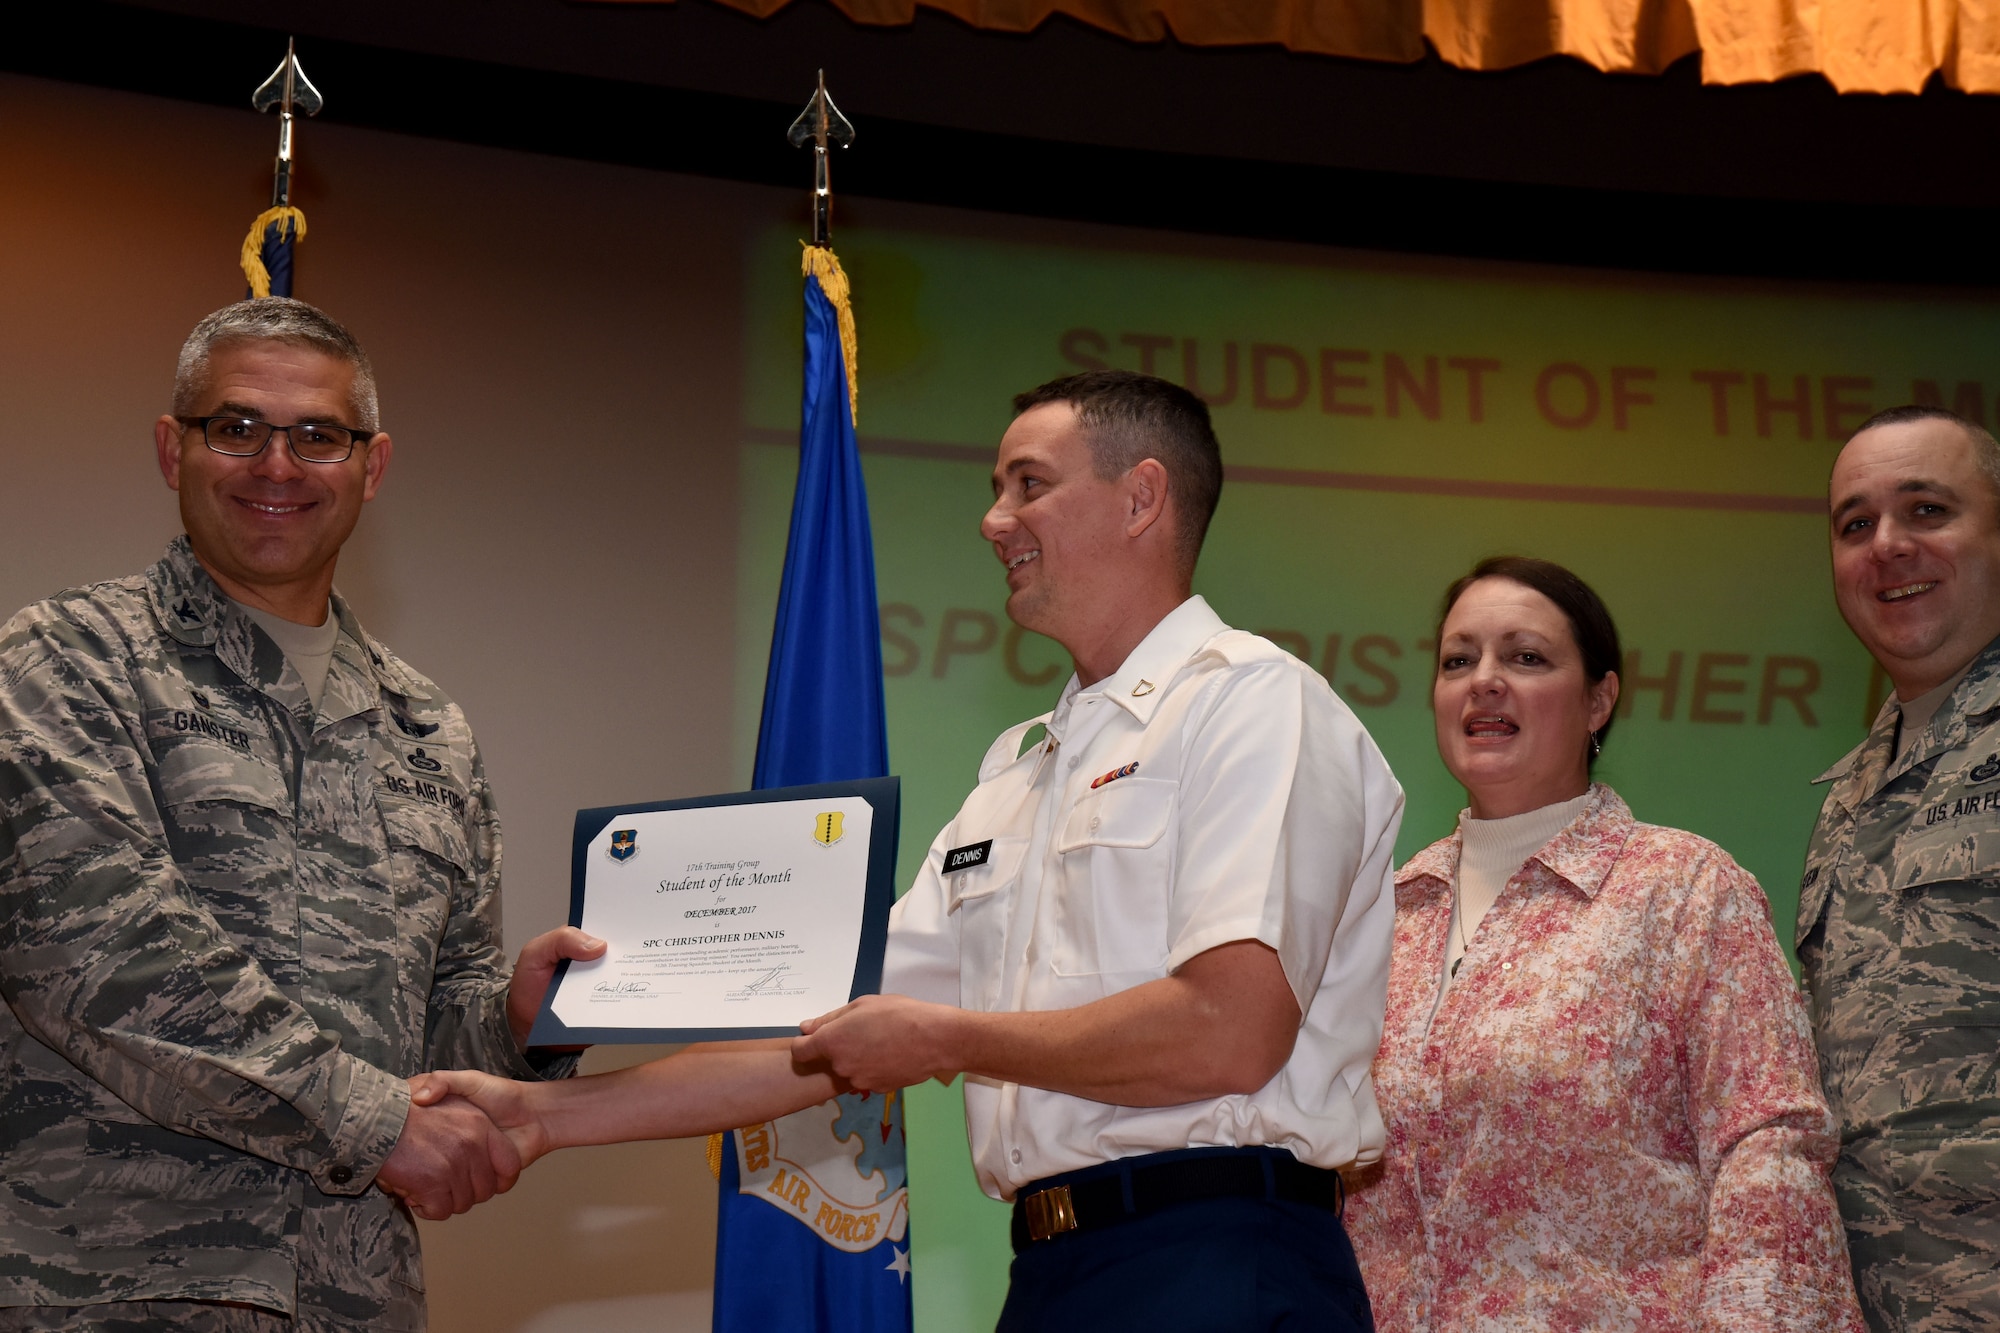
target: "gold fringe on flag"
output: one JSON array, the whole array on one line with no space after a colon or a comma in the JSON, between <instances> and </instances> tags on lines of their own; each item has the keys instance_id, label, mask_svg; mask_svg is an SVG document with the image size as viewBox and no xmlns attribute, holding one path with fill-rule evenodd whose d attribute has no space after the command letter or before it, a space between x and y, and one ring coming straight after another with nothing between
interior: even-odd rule
<instances>
[{"instance_id":1,"label":"gold fringe on flag","mask_svg":"<svg viewBox=\"0 0 2000 1333\"><path fill-rule=\"evenodd\" d=\"M850 398L850 409L853 420L858 429L858 344L847 279L832 249L807 245L804 250L802 270L805 275L817 278L823 292L836 310Z\"/></svg>"},{"instance_id":2,"label":"gold fringe on flag","mask_svg":"<svg viewBox=\"0 0 2000 1333\"><path fill-rule=\"evenodd\" d=\"M304 213L296 207L280 206L266 210L255 219L243 243L240 256L241 267L248 281L253 298L262 299L270 296L270 277L261 255L264 238L269 227L275 223L288 223L293 241L302 240L307 232Z\"/></svg>"},{"instance_id":3,"label":"gold fringe on flag","mask_svg":"<svg viewBox=\"0 0 2000 1333\"><path fill-rule=\"evenodd\" d=\"M721 1170L725 1136L722 1132L708 1136L706 1147L706 1156L707 1164L713 1178L719 1182Z\"/></svg>"}]
</instances>

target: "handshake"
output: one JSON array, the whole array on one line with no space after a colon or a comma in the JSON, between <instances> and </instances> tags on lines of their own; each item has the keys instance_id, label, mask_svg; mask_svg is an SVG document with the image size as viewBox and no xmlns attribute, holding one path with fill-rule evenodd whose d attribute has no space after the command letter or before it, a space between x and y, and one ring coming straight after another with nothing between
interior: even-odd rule
<instances>
[{"instance_id":1,"label":"handshake","mask_svg":"<svg viewBox=\"0 0 2000 1333\"><path fill-rule=\"evenodd\" d=\"M549 1149L548 1136L530 1109L529 1091L544 1086L463 1070L419 1075L409 1080L410 1110L400 1138L377 1174L378 1185L404 1200L418 1217L436 1222L464 1212L511 1188L523 1171Z\"/></svg>"},{"instance_id":2,"label":"handshake","mask_svg":"<svg viewBox=\"0 0 2000 1333\"><path fill-rule=\"evenodd\" d=\"M411 1106L396 1145L377 1173L377 1183L386 1191L403 1199L416 1215L427 1220L444 1220L508 1191L538 1153L524 1157L489 1111L463 1096L452 1095L450 1086L437 1075L421 1074L408 1080ZM562 927L535 937L523 948L512 973L507 996L507 1016L516 1045L523 1050L544 995L562 959L589 960L603 955L606 943L573 927ZM504 1079L490 1079L497 1088L517 1087Z\"/></svg>"},{"instance_id":3,"label":"handshake","mask_svg":"<svg viewBox=\"0 0 2000 1333\"><path fill-rule=\"evenodd\" d=\"M801 1036L693 1046L659 1060L599 1075L552 1082L520 1082L471 1070L434 1071L409 1078L410 1110L397 1144L378 1172L377 1183L425 1220L444 1220L508 1191L528 1165L560 1147L703 1135L787 1115L857 1089L885 1090L959 1073L946 1033L968 1017L955 1009L893 995L868 996L801 1025ZM517 1043L523 1044L559 960L597 958L606 944L567 926L538 937L523 949L510 987L507 1010Z\"/></svg>"}]
</instances>

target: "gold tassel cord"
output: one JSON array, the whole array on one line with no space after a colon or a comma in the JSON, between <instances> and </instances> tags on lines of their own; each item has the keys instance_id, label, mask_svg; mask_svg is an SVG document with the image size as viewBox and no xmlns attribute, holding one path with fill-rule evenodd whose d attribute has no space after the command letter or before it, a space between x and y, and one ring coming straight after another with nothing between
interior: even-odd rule
<instances>
[{"instance_id":1,"label":"gold tassel cord","mask_svg":"<svg viewBox=\"0 0 2000 1333\"><path fill-rule=\"evenodd\" d=\"M836 310L850 398L850 410L854 423L858 429L858 344L847 277L831 249L807 245L804 250L802 269L804 274L818 279L822 290Z\"/></svg>"},{"instance_id":2,"label":"gold tassel cord","mask_svg":"<svg viewBox=\"0 0 2000 1333\"><path fill-rule=\"evenodd\" d=\"M270 226L279 223L289 224L290 239L295 242L304 238L307 229L304 213L296 207L280 206L266 210L255 219L242 245L240 262L254 299L270 297L270 276L262 259L263 240Z\"/></svg>"},{"instance_id":3,"label":"gold tassel cord","mask_svg":"<svg viewBox=\"0 0 2000 1333\"><path fill-rule=\"evenodd\" d=\"M706 1156L707 1164L712 1176L719 1182L721 1171L725 1134L715 1133L708 1137L706 1147Z\"/></svg>"}]
</instances>

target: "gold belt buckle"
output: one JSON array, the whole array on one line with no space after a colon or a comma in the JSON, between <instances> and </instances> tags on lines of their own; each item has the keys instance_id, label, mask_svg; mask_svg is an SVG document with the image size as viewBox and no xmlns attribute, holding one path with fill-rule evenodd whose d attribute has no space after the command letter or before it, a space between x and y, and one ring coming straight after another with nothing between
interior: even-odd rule
<instances>
[{"instance_id":1,"label":"gold belt buckle","mask_svg":"<svg viewBox=\"0 0 2000 1333\"><path fill-rule=\"evenodd\" d=\"M1068 1185L1060 1185L1028 1195L1024 1207L1031 1240L1040 1241L1076 1229L1078 1225Z\"/></svg>"}]
</instances>

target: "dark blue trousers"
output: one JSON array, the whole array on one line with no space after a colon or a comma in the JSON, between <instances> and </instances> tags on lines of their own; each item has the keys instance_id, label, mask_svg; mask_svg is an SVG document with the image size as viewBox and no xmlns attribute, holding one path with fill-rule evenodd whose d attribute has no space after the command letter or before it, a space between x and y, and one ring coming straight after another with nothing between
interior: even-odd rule
<instances>
[{"instance_id":1,"label":"dark blue trousers","mask_svg":"<svg viewBox=\"0 0 2000 1333\"><path fill-rule=\"evenodd\" d=\"M1030 1244L1013 1260L1010 1288L996 1333L1039 1333L1067 1329L1104 1333L1373 1333L1372 1314L1352 1248L1337 1214L1310 1204L1251 1198L1224 1198L1183 1203L1108 1227L1081 1230Z\"/></svg>"}]
</instances>

